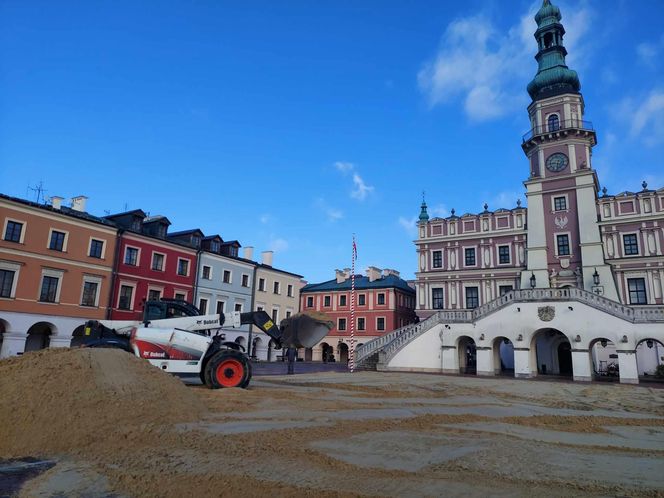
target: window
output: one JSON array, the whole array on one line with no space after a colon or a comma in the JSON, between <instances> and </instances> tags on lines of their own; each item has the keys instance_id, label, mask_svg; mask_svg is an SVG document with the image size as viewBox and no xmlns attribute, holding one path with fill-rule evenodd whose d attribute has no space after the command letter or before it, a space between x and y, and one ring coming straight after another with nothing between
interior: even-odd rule
<instances>
[{"instance_id":1,"label":"window","mask_svg":"<svg viewBox=\"0 0 664 498\"><path fill-rule=\"evenodd\" d=\"M217 301L216 306L216 313L219 314L223 314L225 309L225 302L223 301Z\"/></svg>"},{"instance_id":2,"label":"window","mask_svg":"<svg viewBox=\"0 0 664 498\"><path fill-rule=\"evenodd\" d=\"M378 331L384 331L385 329L385 318L383 317L378 317L377 319L376 326Z\"/></svg>"},{"instance_id":3,"label":"window","mask_svg":"<svg viewBox=\"0 0 664 498\"><path fill-rule=\"evenodd\" d=\"M377 298L377 304L380 305L385 305L385 293L378 293Z\"/></svg>"},{"instance_id":4,"label":"window","mask_svg":"<svg viewBox=\"0 0 664 498\"><path fill-rule=\"evenodd\" d=\"M472 309L479 307L479 294L478 287L466 287L465 291L466 299L466 309Z\"/></svg>"},{"instance_id":5,"label":"window","mask_svg":"<svg viewBox=\"0 0 664 498\"><path fill-rule=\"evenodd\" d=\"M366 304L366 295L364 294L359 294L358 297L358 305L363 306Z\"/></svg>"},{"instance_id":6,"label":"window","mask_svg":"<svg viewBox=\"0 0 664 498\"><path fill-rule=\"evenodd\" d=\"M152 270L159 271L163 271L164 261L164 255L159 253L153 253L152 262Z\"/></svg>"},{"instance_id":7,"label":"window","mask_svg":"<svg viewBox=\"0 0 664 498\"><path fill-rule=\"evenodd\" d=\"M433 268L441 268L442 266L442 251L433 251Z\"/></svg>"},{"instance_id":8,"label":"window","mask_svg":"<svg viewBox=\"0 0 664 498\"><path fill-rule=\"evenodd\" d=\"M122 285L120 289L120 294L118 308L121 310L130 310L132 306L132 301L133 287L125 285Z\"/></svg>"},{"instance_id":9,"label":"window","mask_svg":"<svg viewBox=\"0 0 664 498\"><path fill-rule=\"evenodd\" d=\"M205 315L207 312L208 303L208 299L204 298L200 298L199 301L199 305L198 307L201 314L201 315Z\"/></svg>"},{"instance_id":10,"label":"window","mask_svg":"<svg viewBox=\"0 0 664 498\"><path fill-rule=\"evenodd\" d=\"M499 264L509 264L510 262L510 253L509 246L500 246L498 247L499 255Z\"/></svg>"},{"instance_id":11,"label":"window","mask_svg":"<svg viewBox=\"0 0 664 498\"><path fill-rule=\"evenodd\" d=\"M292 314L293 313L289 310L290 311L286 311L286 318L290 318Z\"/></svg>"},{"instance_id":12,"label":"window","mask_svg":"<svg viewBox=\"0 0 664 498\"><path fill-rule=\"evenodd\" d=\"M258 289L260 291L265 291L266 289L266 282L264 278L259 278L259 282Z\"/></svg>"},{"instance_id":13,"label":"window","mask_svg":"<svg viewBox=\"0 0 664 498\"><path fill-rule=\"evenodd\" d=\"M201 240L199 236L195 235L193 236L192 237L192 243L195 247L199 247Z\"/></svg>"},{"instance_id":14,"label":"window","mask_svg":"<svg viewBox=\"0 0 664 498\"><path fill-rule=\"evenodd\" d=\"M189 271L189 260L183 259L178 259L178 272L177 270L178 275L183 276L187 276Z\"/></svg>"},{"instance_id":15,"label":"window","mask_svg":"<svg viewBox=\"0 0 664 498\"><path fill-rule=\"evenodd\" d=\"M272 311L272 321L275 323L279 322L278 321L278 312L279 310L275 308L273 308Z\"/></svg>"},{"instance_id":16,"label":"window","mask_svg":"<svg viewBox=\"0 0 664 498\"><path fill-rule=\"evenodd\" d=\"M433 288L432 291L432 305L433 309L443 309L444 305L443 296L443 289L441 288Z\"/></svg>"},{"instance_id":17,"label":"window","mask_svg":"<svg viewBox=\"0 0 664 498\"><path fill-rule=\"evenodd\" d=\"M220 243L217 241L212 241L211 246L211 251L217 253L219 253L220 249Z\"/></svg>"},{"instance_id":18,"label":"window","mask_svg":"<svg viewBox=\"0 0 664 498\"><path fill-rule=\"evenodd\" d=\"M7 224L5 232L4 240L14 242L20 242L21 240L22 231L23 227L23 223L12 221L7 221Z\"/></svg>"},{"instance_id":19,"label":"window","mask_svg":"<svg viewBox=\"0 0 664 498\"><path fill-rule=\"evenodd\" d=\"M274 283L273 289L273 293L276 294L280 294L280 282L276 281Z\"/></svg>"},{"instance_id":20,"label":"window","mask_svg":"<svg viewBox=\"0 0 664 498\"><path fill-rule=\"evenodd\" d=\"M358 331L364 331L366 328L366 323L365 318L359 317L357 320L357 327Z\"/></svg>"},{"instance_id":21,"label":"window","mask_svg":"<svg viewBox=\"0 0 664 498\"><path fill-rule=\"evenodd\" d=\"M465 266L475 266L476 264L475 248L466 248L465 251Z\"/></svg>"},{"instance_id":22,"label":"window","mask_svg":"<svg viewBox=\"0 0 664 498\"><path fill-rule=\"evenodd\" d=\"M308 296L307 299L306 305L309 309L310 308L314 306L314 299L312 296Z\"/></svg>"},{"instance_id":23,"label":"window","mask_svg":"<svg viewBox=\"0 0 664 498\"><path fill-rule=\"evenodd\" d=\"M339 306L346 306L347 304L347 296L345 295L340 295L339 298Z\"/></svg>"},{"instance_id":24,"label":"window","mask_svg":"<svg viewBox=\"0 0 664 498\"><path fill-rule=\"evenodd\" d=\"M289 297L293 297L293 285L291 284L289 284L287 288L287 296Z\"/></svg>"},{"instance_id":25,"label":"window","mask_svg":"<svg viewBox=\"0 0 664 498\"><path fill-rule=\"evenodd\" d=\"M628 234L624 235L623 234L624 252L625 255L639 255L638 243L636 234Z\"/></svg>"},{"instance_id":26,"label":"window","mask_svg":"<svg viewBox=\"0 0 664 498\"><path fill-rule=\"evenodd\" d=\"M178 300L182 300L182 301L186 300L186 295L183 293L175 293L174 295L174 299Z\"/></svg>"},{"instance_id":27,"label":"window","mask_svg":"<svg viewBox=\"0 0 664 498\"><path fill-rule=\"evenodd\" d=\"M224 270L223 273L223 283L231 283L231 277L232 275L230 270Z\"/></svg>"},{"instance_id":28,"label":"window","mask_svg":"<svg viewBox=\"0 0 664 498\"><path fill-rule=\"evenodd\" d=\"M331 305L331 296L327 295L329 296L324 296L324 307L330 307Z\"/></svg>"},{"instance_id":29,"label":"window","mask_svg":"<svg viewBox=\"0 0 664 498\"><path fill-rule=\"evenodd\" d=\"M100 258L102 258L104 243L103 241L95 239L92 239L90 245L89 257Z\"/></svg>"},{"instance_id":30,"label":"window","mask_svg":"<svg viewBox=\"0 0 664 498\"><path fill-rule=\"evenodd\" d=\"M10 270L4 270L0 269L0 297L5 298L11 298L14 280L15 272Z\"/></svg>"},{"instance_id":31,"label":"window","mask_svg":"<svg viewBox=\"0 0 664 498\"><path fill-rule=\"evenodd\" d=\"M556 238L557 241L558 255L562 256L566 255L570 255L569 239L569 235L557 235Z\"/></svg>"},{"instance_id":32,"label":"window","mask_svg":"<svg viewBox=\"0 0 664 498\"><path fill-rule=\"evenodd\" d=\"M139 218L134 218L134 219L132 222L131 229L134 231L139 232L141 231L142 223L141 219Z\"/></svg>"},{"instance_id":33,"label":"window","mask_svg":"<svg viewBox=\"0 0 664 498\"><path fill-rule=\"evenodd\" d=\"M347 319L345 318L339 318L338 320L338 324L337 329L340 331L345 331L347 327Z\"/></svg>"},{"instance_id":34,"label":"window","mask_svg":"<svg viewBox=\"0 0 664 498\"><path fill-rule=\"evenodd\" d=\"M148 292L148 301L159 301L161 297L161 290L151 289Z\"/></svg>"},{"instance_id":35,"label":"window","mask_svg":"<svg viewBox=\"0 0 664 498\"><path fill-rule=\"evenodd\" d=\"M202 278L207 280L211 280L211 267L206 265L205 264L202 268Z\"/></svg>"},{"instance_id":36,"label":"window","mask_svg":"<svg viewBox=\"0 0 664 498\"><path fill-rule=\"evenodd\" d=\"M502 296L513 290L513 286L511 285L502 285L500 286L499 287L499 295Z\"/></svg>"},{"instance_id":37,"label":"window","mask_svg":"<svg viewBox=\"0 0 664 498\"><path fill-rule=\"evenodd\" d=\"M235 303L234 307L234 311L237 312L242 312L243 304L241 303Z\"/></svg>"},{"instance_id":38,"label":"window","mask_svg":"<svg viewBox=\"0 0 664 498\"><path fill-rule=\"evenodd\" d=\"M566 201L566 197L555 197L554 200L554 211L562 211L567 209Z\"/></svg>"},{"instance_id":39,"label":"window","mask_svg":"<svg viewBox=\"0 0 664 498\"><path fill-rule=\"evenodd\" d=\"M548 117L548 130L549 132L558 131L560 128L559 118L557 114L553 114Z\"/></svg>"},{"instance_id":40,"label":"window","mask_svg":"<svg viewBox=\"0 0 664 498\"><path fill-rule=\"evenodd\" d=\"M630 304L647 304L647 299L645 282L645 278L633 278L627 280L630 302Z\"/></svg>"},{"instance_id":41,"label":"window","mask_svg":"<svg viewBox=\"0 0 664 498\"><path fill-rule=\"evenodd\" d=\"M52 230L51 235L49 246L49 249L59 251L64 251L64 245L66 234L63 232Z\"/></svg>"},{"instance_id":42,"label":"window","mask_svg":"<svg viewBox=\"0 0 664 498\"><path fill-rule=\"evenodd\" d=\"M98 282L86 281L85 280L84 284L81 303L82 306L96 306L97 291L98 287Z\"/></svg>"},{"instance_id":43,"label":"window","mask_svg":"<svg viewBox=\"0 0 664 498\"><path fill-rule=\"evenodd\" d=\"M125 259L124 261L126 265L137 266L138 262L138 258L139 250L136 248L131 247L127 247L125 253Z\"/></svg>"},{"instance_id":44,"label":"window","mask_svg":"<svg viewBox=\"0 0 664 498\"><path fill-rule=\"evenodd\" d=\"M48 302L55 303L56 301L59 278L46 275L42 277L42 284L41 288L39 301L44 302Z\"/></svg>"},{"instance_id":45,"label":"window","mask_svg":"<svg viewBox=\"0 0 664 498\"><path fill-rule=\"evenodd\" d=\"M241 283L242 287L249 287L249 275L243 274L241 279Z\"/></svg>"}]
</instances>

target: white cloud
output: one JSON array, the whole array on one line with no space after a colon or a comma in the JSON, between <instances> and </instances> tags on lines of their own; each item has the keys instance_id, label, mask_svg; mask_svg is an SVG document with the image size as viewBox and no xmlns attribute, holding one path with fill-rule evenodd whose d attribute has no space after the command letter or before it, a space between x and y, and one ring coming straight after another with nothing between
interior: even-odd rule
<instances>
[{"instance_id":1,"label":"white cloud","mask_svg":"<svg viewBox=\"0 0 664 498\"><path fill-rule=\"evenodd\" d=\"M352 179L354 187L350 192L350 196L355 199L362 201L366 199L368 195L374 191L374 187L367 184L357 171L357 169L353 163L345 162L335 162L334 165L336 169L345 175L352 173Z\"/></svg>"},{"instance_id":2,"label":"white cloud","mask_svg":"<svg viewBox=\"0 0 664 498\"><path fill-rule=\"evenodd\" d=\"M630 111L631 115L630 130L631 137L641 137L646 144L652 146L664 142L664 89L653 90L641 101L636 101L632 98L625 99L622 103L621 107Z\"/></svg>"},{"instance_id":3,"label":"white cloud","mask_svg":"<svg viewBox=\"0 0 664 498\"><path fill-rule=\"evenodd\" d=\"M657 64L659 60L659 55L664 47L664 35L662 35L659 40L653 43L644 42L637 45L636 51L639 62L653 69Z\"/></svg>"},{"instance_id":4,"label":"white cloud","mask_svg":"<svg viewBox=\"0 0 664 498\"><path fill-rule=\"evenodd\" d=\"M354 166L352 163L339 161L334 163L335 168L341 172L343 173L347 173L353 170L354 170Z\"/></svg>"},{"instance_id":5,"label":"white cloud","mask_svg":"<svg viewBox=\"0 0 664 498\"><path fill-rule=\"evenodd\" d=\"M501 191L486 201L487 202L491 211L501 208L512 209L516 207L516 203L519 198L522 202L522 206L525 206L524 199L525 201L525 191Z\"/></svg>"},{"instance_id":6,"label":"white cloud","mask_svg":"<svg viewBox=\"0 0 664 498\"><path fill-rule=\"evenodd\" d=\"M279 252L283 252L287 250L289 245L286 239L280 238L272 238L268 244L269 250L274 251L275 253Z\"/></svg>"},{"instance_id":7,"label":"white cloud","mask_svg":"<svg viewBox=\"0 0 664 498\"><path fill-rule=\"evenodd\" d=\"M418 85L432 107L456 100L462 101L466 115L473 121L484 121L498 118L523 106L528 98L524 88L526 82L536 74L536 65L530 63L537 48L533 35L536 27L533 17L542 2L536 0L520 18L519 22L505 32L497 29L492 20L482 14L456 19L447 26L437 53L433 59L425 63L418 74ZM590 11L586 6L568 10L564 22L566 29L565 45L571 55L567 59L571 66L576 59L581 60L587 50L580 42L588 31Z\"/></svg>"},{"instance_id":8,"label":"white cloud","mask_svg":"<svg viewBox=\"0 0 664 498\"><path fill-rule=\"evenodd\" d=\"M428 212L432 218L438 217L440 218L444 218L448 216L449 216L449 212L445 205L441 204L437 204L439 205L433 206L428 208Z\"/></svg>"},{"instance_id":9,"label":"white cloud","mask_svg":"<svg viewBox=\"0 0 664 498\"><path fill-rule=\"evenodd\" d=\"M411 218L407 218L402 216L398 218L398 223L406 232L411 238L415 238L417 235L417 227L418 217L415 216Z\"/></svg>"},{"instance_id":10,"label":"white cloud","mask_svg":"<svg viewBox=\"0 0 664 498\"><path fill-rule=\"evenodd\" d=\"M354 188L351 192L351 197L357 199L361 201L365 199L368 195L374 191L374 187L366 184L360 175L354 172L353 176L353 180Z\"/></svg>"},{"instance_id":11,"label":"white cloud","mask_svg":"<svg viewBox=\"0 0 664 498\"><path fill-rule=\"evenodd\" d=\"M266 214L262 214L259 219L261 224L266 224L270 223L273 219L272 215L268 214L270 213L264 213Z\"/></svg>"},{"instance_id":12,"label":"white cloud","mask_svg":"<svg viewBox=\"0 0 664 498\"><path fill-rule=\"evenodd\" d=\"M328 221L333 223L343 218L345 214L341 210L333 207L328 204L323 198L318 198L315 203L315 206L324 213Z\"/></svg>"}]
</instances>

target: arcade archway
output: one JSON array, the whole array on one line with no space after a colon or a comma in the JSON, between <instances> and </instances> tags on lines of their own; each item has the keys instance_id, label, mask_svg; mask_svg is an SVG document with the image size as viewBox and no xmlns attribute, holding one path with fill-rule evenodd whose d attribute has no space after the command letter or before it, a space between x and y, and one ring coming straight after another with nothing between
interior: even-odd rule
<instances>
[{"instance_id":1,"label":"arcade archway","mask_svg":"<svg viewBox=\"0 0 664 498\"><path fill-rule=\"evenodd\" d=\"M477 374L476 346L475 342L471 337L463 336L459 338L457 347L459 358L459 372L463 374Z\"/></svg>"},{"instance_id":2,"label":"arcade archway","mask_svg":"<svg viewBox=\"0 0 664 498\"><path fill-rule=\"evenodd\" d=\"M492 346L494 374L499 375L514 376L514 347L512 342L506 337L498 337L493 340Z\"/></svg>"},{"instance_id":3,"label":"arcade archway","mask_svg":"<svg viewBox=\"0 0 664 498\"><path fill-rule=\"evenodd\" d=\"M53 324L46 322L37 322L28 329L24 351L26 352L44 349L49 347L50 343L50 337L58 331Z\"/></svg>"},{"instance_id":4,"label":"arcade archway","mask_svg":"<svg viewBox=\"0 0 664 498\"><path fill-rule=\"evenodd\" d=\"M531 339L531 359L536 367L536 373L540 375L552 375L570 377L573 375L571 344L567 336L557 329L549 328L537 330Z\"/></svg>"}]
</instances>

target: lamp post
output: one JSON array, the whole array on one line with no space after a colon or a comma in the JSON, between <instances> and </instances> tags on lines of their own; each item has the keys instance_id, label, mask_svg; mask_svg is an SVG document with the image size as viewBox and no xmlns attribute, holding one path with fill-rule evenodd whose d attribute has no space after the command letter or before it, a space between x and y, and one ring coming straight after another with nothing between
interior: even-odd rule
<instances>
[{"instance_id":1,"label":"lamp post","mask_svg":"<svg viewBox=\"0 0 664 498\"><path fill-rule=\"evenodd\" d=\"M534 272L531 273L530 281L530 285L531 289L534 289L536 285L536 278L534 274Z\"/></svg>"},{"instance_id":2,"label":"lamp post","mask_svg":"<svg viewBox=\"0 0 664 498\"><path fill-rule=\"evenodd\" d=\"M596 267L595 270L592 276L593 276L593 279L594 285L599 285L600 283L600 277L598 273Z\"/></svg>"}]
</instances>

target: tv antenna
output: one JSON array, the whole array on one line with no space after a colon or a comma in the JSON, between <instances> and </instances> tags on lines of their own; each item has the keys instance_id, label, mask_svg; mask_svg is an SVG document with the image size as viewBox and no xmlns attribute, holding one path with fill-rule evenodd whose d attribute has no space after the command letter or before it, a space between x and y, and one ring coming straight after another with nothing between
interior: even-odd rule
<instances>
[{"instance_id":1,"label":"tv antenna","mask_svg":"<svg viewBox=\"0 0 664 498\"><path fill-rule=\"evenodd\" d=\"M40 203L46 203L46 199L44 195L46 191L43 186L43 181L40 180L38 184L34 187L28 186L26 191L34 193L35 197L35 202Z\"/></svg>"}]
</instances>

